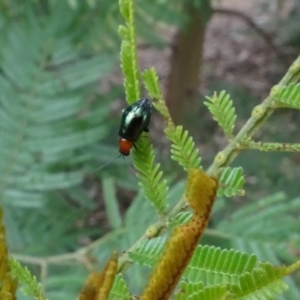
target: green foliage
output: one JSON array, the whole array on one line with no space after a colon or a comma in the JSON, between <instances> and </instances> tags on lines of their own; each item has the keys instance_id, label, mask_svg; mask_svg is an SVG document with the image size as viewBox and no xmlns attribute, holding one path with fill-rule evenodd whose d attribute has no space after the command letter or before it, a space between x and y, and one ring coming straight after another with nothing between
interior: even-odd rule
<instances>
[{"instance_id":1,"label":"green foliage","mask_svg":"<svg viewBox=\"0 0 300 300\"><path fill-rule=\"evenodd\" d=\"M257 264L257 258L255 255L251 255L247 253L242 253L238 251L217 248L212 246L201 246L200 244L197 248L192 258L190 263L183 276L187 280L194 282L202 281L207 285L215 285L228 283L233 284L237 284L239 276L247 272L251 272Z\"/></svg>"},{"instance_id":2,"label":"green foliage","mask_svg":"<svg viewBox=\"0 0 300 300\"><path fill-rule=\"evenodd\" d=\"M299 222L294 213L300 210L300 199L297 198L289 200L283 193L278 193L267 197L263 198L253 202L231 213L230 217L225 218L221 220L217 219L216 229L218 230L220 236L226 236L230 243L229 246L249 253L254 253L263 261L268 261L275 265L280 265L283 261L287 263L295 262L298 258L290 247L292 245L300 250ZM296 299L300 297L299 289L297 288L295 283L291 278L287 278L286 281L290 288L285 293L285 299Z\"/></svg>"},{"instance_id":3,"label":"green foliage","mask_svg":"<svg viewBox=\"0 0 300 300\"><path fill-rule=\"evenodd\" d=\"M176 300L187 300L193 294L199 292L199 290L203 290L204 288L204 284L201 282L194 283L189 283L185 281L182 281L180 285L180 289L176 297Z\"/></svg>"},{"instance_id":4,"label":"green foliage","mask_svg":"<svg viewBox=\"0 0 300 300\"><path fill-rule=\"evenodd\" d=\"M124 77L124 84L126 95L126 99L129 104L132 104L140 98L140 89L138 75L137 55L136 48L135 23L134 16L133 1L129 0L120 0L119 2L120 10L126 22L126 26L119 26L119 32L122 37L121 54L121 66L123 71Z\"/></svg>"},{"instance_id":5,"label":"green foliage","mask_svg":"<svg viewBox=\"0 0 300 300\"><path fill-rule=\"evenodd\" d=\"M163 238L156 238L148 241L145 241L138 246L134 251L130 251L129 255L132 260L139 263L139 264L144 265L151 267L154 265L162 251L164 245L167 239Z\"/></svg>"},{"instance_id":6,"label":"green foliage","mask_svg":"<svg viewBox=\"0 0 300 300\"><path fill-rule=\"evenodd\" d=\"M231 295L231 299L273 299L273 294L281 294L288 287L282 280L286 273L285 267L274 267L267 263L259 263L256 256L237 251L217 248L213 246L205 246L199 245L196 250L183 276L183 280L176 299L198 299L195 297L206 296L204 299L221 299L225 295ZM142 265L153 266L160 256L165 239L161 238L157 238L143 243L142 245L130 253L130 258Z\"/></svg>"},{"instance_id":7,"label":"green foliage","mask_svg":"<svg viewBox=\"0 0 300 300\"><path fill-rule=\"evenodd\" d=\"M259 267L255 269L250 273L246 273L240 276L239 280L239 284L233 286L232 291L234 295L233 299L239 299L243 300L252 299L256 299L261 300L268 299L273 300L275 295L280 295L283 291L287 289L287 285L280 279L285 275L285 268L273 267L267 263L261 263Z\"/></svg>"},{"instance_id":8,"label":"green foliage","mask_svg":"<svg viewBox=\"0 0 300 300\"><path fill-rule=\"evenodd\" d=\"M226 299L227 298L225 297L229 295L226 285L219 285L214 286L204 287L203 283L188 283L182 282L181 287L182 290L183 288L183 295L181 291L179 291L176 300L195 300L199 299L216 300Z\"/></svg>"},{"instance_id":9,"label":"green foliage","mask_svg":"<svg viewBox=\"0 0 300 300\"><path fill-rule=\"evenodd\" d=\"M109 296L109 300L128 300L130 299L130 295L128 289L124 280L120 274L116 277L116 278L113 286Z\"/></svg>"},{"instance_id":10,"label":"green foliage","mask_svg":"<svg viewBox=\"0 0 300 300\"><path fill-rule=\"evenodd\" d=\"M46 300L46 298L43 294L41 286L41 284L37 282L37 281L36 277L31 274L29 270L25 267L22 267L20 263L16 260L12 258L11 257L10 262L11 270L14 277L16 277L18 281L22 284L22 291L25 295L34 297L34 299L39 300Z\"/></svg>"},{"instance_id":11,"label":"green foliage","mask_svg":"<svg viewBox=\"0 0 300 300\"><path fill-rule=\"evenodd\" d=\"M236 299L257 299L255 297L263 298L268 293L273 296L275 291L281 294L286 288L286 284L282 280L284 268L271 267L258 262L257 257L247 253L256 253L262 261L268 260L277 265L281 264L280 258L288 263L293 262L298 259L292 252L288 250L291 243L300 248L299 227L296 216L291 218L294 212L299 211L299 198L287 202L291 205L286 205L287 199L282 193L260 200L237 210L230 215L227 220L217 217L215 218L217 232L208 230L206 236L210 235L224 237L230 241L232 247L247 252L241 252L232 250L223 250L213 247L199 245L191 261L184 274L183 279L194 283L204 282L205 286L219 287L230 282L231 286L230 292L236 293ZM130 252L130 258L142 265L153 267L159 258L166 238L156 238L140 244L138 248ZM296 299L300 296L293 281L288 279L290 288L282 299ZM175 217L172 227L186 222L192 214L188 212L182 212ZM251 286L256 286L251 290L255 296L246 293L245 282ZM257 283L259 276L263 276L262 285ZM240 294L242 290L246 294Z\"/></svg>"},{"instance_id":12,"label":"green foliage","mask_svg":"<svg viewBox=\"0 0 300 300\"><path fill-rule=\"evenodd\" d=\"M300 83L292 83L288 85L281 88L282 89L277 90L277 88L273 91L276 103L278 105L282 107L287 107L296 109L300 109Z\"/></svg>"},{"instance_id":13,"label":"green foliage","mask_svg":"<svg viewBox=\"0 0 300 300\"><path fill-rule=\"evenodd\" d=\"M233 105L233 101L230 99L230 95L225 92L226 91L221 91L219 95L215 94L211 97L206 97L209 101L204 102L213 116L214 120L216 120L221 128L223 129L225 134L229 139L232 138L233 134L234 126L236 118L235 111L235 109Z\"/></svg>"},{"instance_id":14,"label":"green foliage","mask_svg":"<svg viewBox=\"0 0 300 300\"><path fill-rule=\"evenodd\" d=\"M198 150L195 148L195 144L192 138L188 134L187 130L184 131L182 126L175 127L170 116L161 92L158 81L158 77L154 69L151 68L143 72L143 77L145 86L150 96L155 99L154 104L164 118L167 126L165 130L166 136L172 143L171 148L171 158L176 161L186 170L194 168L199 168L201 161Z\"/></svg>"},{"instance_id":15,"label":"green foliage","mask_svg":"<svg viewBox=\"0 0 300 300\"><path fill-rule=\"evenodd\" d=\"M113 148L102 146L102 139L109 134L108 127L103 122L109 109L109 100L118 98L112 93L105 97L97 95L96 88L99 80L105 78L113 65L115 57L105 53L116 45L117 4L112 1L93 2L88 0L89 6L82 1L68 1L74 8L69 10L65 1L28 2L13 9L10 3L1 4L0 16L3 27L1 34L0 75L0 134L2 142L0 146L0 194L4 204L5 218L10 248L23 254L18 257L24 260L31 254L33 264L46 266L47 275L45 287L51 299L74 299L86 273L75 261L85 265L87 256L101 263L106 259L112 248L127 249L129 258L140 264L152 267L159 257L166 239L158 238L136 242L156 216L155 211L139 192L125 213L123 203L117 204L118 194L127 195L127 191L117 189L118 182L111 177L101 178L106 215L112 231L106 234L103 228L88 228L85 223L93 222L99 215L94 213L98 201L93 200L98 182L98 177L86 178L82 168L93 170L94 161L110 159ZM299 226L297 216L300 207L298 198L289 200L281 194L245 206L234 211L228 206L229 215L218 209L210 228L205 235L205 239L211 236L222 239L222 248L231 246L241 251L225 250L210 246L199 245L184 275L176 297L180 299L248 299L273 299L275 294L280 294L287 287L281 280L285 273L285 269L257 262L257 258L277 264L295 261L300 247ZM134 19L133 1L120 0L120 8L127 25L118 28L123 40L121 50L121 62L124 75L127 102L131 104L140 97L139 74L136 53L136 38L135 27L152 41L159 41L153 33L155 14L169 18L171 23L175 11L181 17L178 3L171 6L165 1L146 2L134 1L139 15ZM143 192L159 213L162 229L173 228L189 220L191 212L182 210L181 201L184 188L173 186L169 191L159 164L155 164L153 149L148 138L144 134L133 151L133 156ZM172 143L171 149L172 157L186 170L200 167L200 158L193 140L181 126L174 126L166 108L155 69L151 68L142 73L144 84L155 106L165 119L167 137ZM228 138L232 140L235 120L235 110L228 94L224 92L209 98L206 104ZM243 194L244 179L242 168L225 168L221 176L218 195L230 197ZM278 93L268 108L273 109L276 105L299 108L299 85L286 85L278 88ZM25 293L45 300L36 278L12 259L11 266L24 287ZM118 275L109 299L130 299L129 291L123 278ZM132 287L143 286L146 276L141 269L130 271L126 283ZM292 293L287 292L283 299L299 299L299 293L294 282L287 278ZM41 256L78 250L79 241L81 249L75 253L34 259L37 255ZM178 204L170 213L166 213L168 195L171 206ZM275 143L262 150L277 150ZM229 154L239 149L233 142ZM128 181L123 180L121 187L129 187ZM87 242L93 241L88 247L82 245ZM130 264L131 260L123 260L124 264ZM63 265L72 261L72 266ZM10 15L14 17L6 23ZM257 254L252 255L240 251Z\"/></svg>"},{"instance_id":16,"label":"green foliage","mask_svg":"<svg viewBox=\"0 0 300 300\"><path fill-rule=\"evenodd\" d=\"M171 150L171 158L176 161L186 170L193 168L199 168L201 160L198 151L195 147L193 139L188 134L188 130L183 130L183 126L176 126L175 130L167 128L165 131L168 138L172 141Z\"/></svg>"},{"instance_id":17,"label":"green foliage","mask_svg":"<svg viewBox=\"0 0 300 300\"><path fill-rule=\"evenodd\" d=\"M151 98L160 100L164 97L163 96L160 89L158 76L155 69L153 68L149 68L142 73L143 78L145 87L147 91Z\"/></svg>"},{"instance_id":18,"label":"green foliage","mask_svg":"<svg viewBox=\"0 0 300 300\"><path fill-rule=\"evenodd\" d=\"M167 196L168 189L167 182L163 177L163 173L160 169L160 164L154 164L154 153L149 141L145 137L143 141L138 142L137 150L134 150L133 155L134 159L135 167L138 172L137 176L140 180L139 183L143 190L147 199L153 204L158 212L162 214L165 213L166 208Z\"/></svg>"},{"instance_id":19,"label":"green foliage","mask_svg":"<svg viewBox=\"0 0 300 300\"><path fill-rule=\"evenodd\" d=\"M86 219L96 207L90 179L85 181L86 185L81 186L86 174L85 169L95 170L96 161L101 160L104 153L101 141L109 132L109 127L104 122L110 110L110 101L120 96L120 90L113 88L104 96L99 93L99 81L103 80L112 69L116 58L115 51L106 52L108 46L102 38L101 47L94 52L90 37L93 21L88 22L90 27L85 30L76 20L91 14L81 4L77 11L70 11L64 1L54 1L45 12L37 1L30 1L23 4L17 3L18 10L14 11L11 2L0 13L0 19L3 26L0 36L1 41L0 66L1 70L0 79L0 133L2 142L0 146L0 166L1 176L0 185L1 203L5 211L5 221L10 251L23 254L17 258L23 260L26 255L30 257L52 255L76 250L83 239L90 240L103 233L103 228L88 226ZM51 268L47 274L46 283L56 284L43 286L53 299L76 299L78 288L71 291L67 284L62 292L62 278ZM38 296L39 291L28 270L22 272L26 294ZM63 275L65 280L82 284L84 276L65 267ZM97 39L98 34L109 37L109 30L100 16L97 27L98 33L93 35L93 40ZM13 22L7 19L11 12L13 17ZM29 270L40 272L36 267ZM35 8L40 12L35 15ZM112 42L115 38L110 36ZM115 146L112 151L117 151ZM18 298L23 299L21 294Z\"/></svg>"},{"instance_id":20,"label":"green foliage","mask_svg":"<svg viewBox=\"0 0 300 300\"><path fill-rule=\"evenodd\" d=\"M120 228L122 225L122 220L119 209L117 199L115 194L114 181L112 178L106 177L102 179L103 191L103 198L105 203L106 211L106 212L111 228L116 229Z\"/></svg>"},{"instance_id":21,"label":"green foliage","mask_svg":"<svg viewBox=\"0 0 300 300\"><path fill-rule=\"evenodd\" d=\"M138 173L137 175L146 197L155 207L160 214L164 214L166 209L167 194L168 188L166 180L162 179L163 173L160 169L160 164L154 164L154 157L153 148L148 139L145 139L145 135L142 135L137 144L136 148L133 152L134 165ZM138 100L140 96L140 89L138 77L137 58L136 47L135 26L133 6L133 1L121 0L120 3L120 10L126 22L127 27L121 26L119 31L120 31L122 37L121 56L121 64L124 76L124 85L126 93L127 102L131 104Z\"/></svg>"},{"instance_id":22,"label":"green foliage","mask_svg":"<svg viewBox=\"0 0 300 300\"><path fill-rule=\"evenodd\" d=\"M78 0L67 0L68 3L72 9L77 9L78 7ZM96 4L96 0L86 0L87 4L91 7L94 7Z\"/></svg>"},{"instance_id":23,"label":"green foliage","mask_svg":"<svg viewBox=\"0 0 300 300\"><path fill-rule=\"evenodd\" d=\"M229 220L225 219L218 223L217 228L225 232L230 232L231 236L232 246L243 251L254 252L258 255L261 260L267 260L275 264L280 264L279 257L289 262L295 261L296 257L288 249L288 243L297 243L300 239L299 231L300 227L293 213L300 210L300 199L296 198L288 201L284 194L280 193L256 201L232 213ZM264 228L264 230L259 230L259 228Z\"/></svg>"},{"instance_id":24,"label":"green foliage","mask_svg":"<svg viewBox=\"0 0 300 300\"><path fill-rule=\"evenodd\" d=\"M221 197L225 195L227 197L231 197L239 195L244 195L243 187L245 183L245 179L243 175L243 170L241 167L235 168L226 167L223 171L221 176L219 180L218 197Z\"/></svg>"},{"instance_id":25,"label":"green foliage","mask_svg":"<svg viewBox=\"0 0 300 300\"><path fill-rule=\"evenodd\" d=\"M180 212L171 220L170 225L171 228L174 228L179 225L186 223L191 219L192 215L192 213L190 212Z\"/></svg>"},{"instance_id":26,"label":"green foliage","mask_svg":"<svg viewBox=\"0 0 300 300\"><path fill-rule=\"evenodd\" d=\"M159 81L157 74L154 68L152 68L145 70L142 74L145 87L147 91L150 96L154 101L154 105L156 108L162 115L169 126L173 126L173 124L164 100L163 95L160 88Z\"/></svg>"},{"instance_id":27,"label":"green foliage","mask_svg":"<svg viewBox=\"0 0 300 300\"><path fill-rule=\"evenodd\" d=\"M103 53L84 57L76 47L76 43L69 34L69 27L73 21L69 13L63 18L58 17L63 5L60 1L56 6L52 7L48 17L35 18L27 14L27 19L7 24L1 33L0 78L1 102L0 113L0 136L2 142L0 146L0 169L1 173L0 188L1 201L4 206L9 245L12 250L35 253L60 252L75 247L82 232L79 231L62 239L58 237L64 232L68 232L82 216L95 207L90 196L80 186L84 176L83 166L100 155L90 150L108 134L108 128L103 123L108 111L108 100L97 92L96 88L100 79L105 77L112 67L115 57ZM73 198L75 189L87 198L87 202L82 201L81 197ZM61 242L52 244L55 237ZM77 27L73 33L77 35Z\"/></svg>"}]
</instances>

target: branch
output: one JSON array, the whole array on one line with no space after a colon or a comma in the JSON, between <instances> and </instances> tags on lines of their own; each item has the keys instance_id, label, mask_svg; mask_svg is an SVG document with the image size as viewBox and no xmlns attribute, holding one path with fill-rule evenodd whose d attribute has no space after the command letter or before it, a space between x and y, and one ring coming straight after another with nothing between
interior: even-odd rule
<instances>
[{"instance_id":1,"label":"branch","mask_svg":"<svg viewBox=\"0 0 300 300\"><path fill-rule=\"evenodd\" d=\"M242 143L240 149L253 150L266 151L270 152L271 151L290 152L300 152L300 144L298 143L272 143L258 142L250 141L248 142Z\"/></svg>"}]
</instances>

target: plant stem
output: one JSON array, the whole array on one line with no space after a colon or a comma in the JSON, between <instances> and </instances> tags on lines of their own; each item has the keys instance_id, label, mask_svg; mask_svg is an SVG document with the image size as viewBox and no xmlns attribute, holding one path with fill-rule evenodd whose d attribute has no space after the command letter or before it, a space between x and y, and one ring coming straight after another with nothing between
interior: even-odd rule
<instances>
[{"instance_id":1,"label":"plant stem","mask_svg":"<svg viewBox=\"0 0 300 300\"><path fill-rule=\"evenodd\" d=\"M219 174L220 168L227 166L236 158L240 151L240 145L244 139L252 137L258 129L260 129L265 122L270 116L274 110L272 104L275 100L272 95L272 89L269 96L258 106L253 109L251 116L246 123L235 137L230 142L221 153L222 155L222 161L215 160L209 168L207 172L209 176L218 176ZM300 75L300 55L294 62L286 74L278 84L277 86L273 87L273 89L279 89L286 85L296 81Z\"/></svg>"},{"instance_id":2,"label":"plant stem","mask_svg":"<svg viewBox=\"0 0 300 300\"><path fill-rule=\"evenodd\" d=\"M288 275L300 269L300 260L299 260L294 263L290 265L286 268L286 275Z\"/></svg>"}]
</instances>

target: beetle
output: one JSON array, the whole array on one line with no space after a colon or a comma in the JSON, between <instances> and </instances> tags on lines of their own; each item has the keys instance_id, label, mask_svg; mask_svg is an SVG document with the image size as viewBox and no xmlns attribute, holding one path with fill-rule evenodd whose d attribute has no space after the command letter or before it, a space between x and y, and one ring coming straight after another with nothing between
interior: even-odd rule
<instances>
[{"instance_id":1,"label":"beetle","mask_svg":"<svg viewBox=\"0 0 300 300\"><path fill-rule=\"evenodd\" d=\"M120 155L111 160L107 162L96 170L99 170L103 168L119 157L122 156L128 156L132 148L138 140L142 132L149 132L149 125L151 117L152 103L149 99L145 98L141 98L127 108L123 110L119 132L119 149Z\"/></svg>"},{"instance_id":2,"label":"beetle","mask_svg":"<svg viewBox=\"0 0 300 300\"><path fill-rule=\"evenodd\" d=\"M131 105L123 111L121 121L119 132L119 152L124 156L128 156L132 147L133 147L138 140L142 132L150 132L148 127L150 122L152 109L152 103L149 99L145 98L141 98L133 104Z\"/></svg>"}]
</instances>

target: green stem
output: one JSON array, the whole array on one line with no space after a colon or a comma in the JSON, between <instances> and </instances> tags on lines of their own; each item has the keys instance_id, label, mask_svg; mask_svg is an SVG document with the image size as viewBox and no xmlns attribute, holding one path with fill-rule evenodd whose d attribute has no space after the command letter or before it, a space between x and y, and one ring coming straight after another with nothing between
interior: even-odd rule
<instances>
[{"instance_id":1,"label":"green stem","mask_svg":"<svg viewBox=\"0 0 300 300\"><path fill-rule=\"evenodd\" d=\"M220 172L220 168L227 166L237 157L240 151L240 146L243 140L251 138L255 133L259 129L260 129L265 122L270 116L273 113L274 109L272 105L275 100L272 95L272 89L270 95L258 106L253 109L252 115L236 136L230 142L221 153L223 158L219 160L215 159L213 163L209 168L207 172L209 176L218 176ZM274 89L279 89L293 82L299 78L300 74L300 55L291 66L286 74L279 83Z\"/></svg>"},{"instance_id":2,"label":"green stem","mask_svg":"<svg viewBox=\"0 0 300 300\"><path fill-rule=\"evenodd\" d=\"M290 152L300 152L300 144L298 143L273 143L259 142L249 141L251 142L246 142L239 148L249 150L270 151Z\"/></svg>"},{"instance_id":3,"label":"green stem","mask_svg":"<svg viewBox=\"0 0 300 300\"><path fill-rule=\"evenodd\" d=\"M294 272L295 272L295 271L300 269L300 260L297 261L291 265L286 268L286 275L288 275Z\"/></svg>"}]
</instances>

